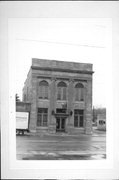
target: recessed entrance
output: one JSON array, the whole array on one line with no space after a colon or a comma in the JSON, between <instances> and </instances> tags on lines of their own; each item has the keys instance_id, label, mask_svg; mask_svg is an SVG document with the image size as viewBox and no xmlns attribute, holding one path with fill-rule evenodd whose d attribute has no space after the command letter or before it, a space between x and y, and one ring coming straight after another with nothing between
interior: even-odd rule
<instances>
[{"instance_id":1,"label":"recessed entrance","mask_svg":"<svg viewBox=\"0 0 119 180\"><path fill-rule=\"evenodd\" d=\"M56 131L59 132L65 132L65 125L66 121L65 123L66 119L65 117L56 117Z\"/></svg>"}]
</instances>

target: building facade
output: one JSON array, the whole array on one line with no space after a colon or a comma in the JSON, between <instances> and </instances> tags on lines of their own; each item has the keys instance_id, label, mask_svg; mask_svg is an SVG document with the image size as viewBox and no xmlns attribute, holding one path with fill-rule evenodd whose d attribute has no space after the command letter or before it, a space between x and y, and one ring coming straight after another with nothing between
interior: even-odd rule
<instances>
[{"instance_id":1,"label":"building facade","mask_svg":"<svg viewBox=\"0 0 119 180\"><path fill-rule=\"evenodd\" d=\"M67 62L51 60L37 59L33 58L31 67L27 76L27 78L24 84L23 93L23 101L31 103L30 122L29 127L31 132L45 132L54 133L63 132L71 134L83 133L90 134L92 133L92 75L93 73L92 68L92 64L82 63Z\"/></svg>"},{"instance_id":2,"label":"building facade","mask_svg":"<svg viewBox=\"0 0 119 180\"><path fill-rule=\"evenodd\" d=\"M106 114L98 114L97 119L97 129L106 131Z\"/></svg>"}]
</instances>

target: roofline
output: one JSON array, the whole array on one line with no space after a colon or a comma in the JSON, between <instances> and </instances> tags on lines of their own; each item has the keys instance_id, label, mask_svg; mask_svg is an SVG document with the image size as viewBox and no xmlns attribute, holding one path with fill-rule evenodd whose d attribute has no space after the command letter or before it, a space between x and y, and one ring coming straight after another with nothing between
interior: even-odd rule
<instances>
[{"instance_id":1,"label":"roofline","mask_svg":"<svg viewBox=\"0 0 119 180\"><path fill-rule=\"evenodd\" d=\"M74 63L83 64L94 65L91 63L85 63L73 61L65 61L59 60L47 59L42 59L36 58L32 58L32 60L42 60L46 61L44 60L48 61L61 62L61 63L63 62L70 63Z\"/></svg>"}]
</instances>

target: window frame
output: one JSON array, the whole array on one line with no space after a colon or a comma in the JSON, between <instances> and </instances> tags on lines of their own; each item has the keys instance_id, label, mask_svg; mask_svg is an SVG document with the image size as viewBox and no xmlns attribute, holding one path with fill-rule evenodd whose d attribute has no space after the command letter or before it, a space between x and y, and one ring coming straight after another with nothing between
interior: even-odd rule
<instances>
[{"instance_id":1,"label":"window frame","mask_svg":"<svg viewBox=\"0 0 119 180\"><path fill-rule=\"evenodd\" d=\"M37 127L47 127L48 126L48 108L38 108L38 110L37 110ZM44 117L47 118L44 120ZM39 111L41 111L40 113ZM41 117L39 118L39 117ZM46 112L45 112L46 111ZM40 119L41 118L41 119Z\"/></svg>"},{"instance_id":2,"label":"window frame","mask_svg":"<svg viewBox=\"0 0 119 180\"><path fill-rule=\"evenodd\" d=\"M60 81L57 85L57 100L61 101L59 100L64 101L62 100L66 101L67 99L67 85L64 81Z\"/></svg>"},{"instance_id":3,"label":"window frame","mask_svg":"<svg viewBox=\"0 0 119 180\"><path fill-rule=\"evenodd\" d=\"M75 128L84 128L84 110L81 110L81 109L74 109L74 126ZM81 113L81 111L83 112ZM81 118L83 119L81 120ZM82 123L82 126L81 123ZM77 111L77 113L76 112ZM77 118L77 120L76 119ZM76 122L76 121L78 121ZM77 124L77 125L76 125Z\"/></svg>"},{"instance_id":4,"label":"window frame","mask_svg":"<svg viewBox=\"0 0 119 180\"><path fill-rule=\"evenodd\" d=\"M75 92L74 94L75 96L74 97L75 101L81 102L79 101L84 102L85 100L85 88L83 84L81 83L77 83L74 88Z\"/></svg>"},{"instance_id":5,"label":"window frame","mask_svg":"<svg viewBox=\"0 0 119 180\"><path fill-rule=\"evenodd\" d=\"M49 99L49 85L47 81L43 80L39 82L38 93L39 100L40 99L44 99L42 100Z\"/></svg>"}]
</instances>

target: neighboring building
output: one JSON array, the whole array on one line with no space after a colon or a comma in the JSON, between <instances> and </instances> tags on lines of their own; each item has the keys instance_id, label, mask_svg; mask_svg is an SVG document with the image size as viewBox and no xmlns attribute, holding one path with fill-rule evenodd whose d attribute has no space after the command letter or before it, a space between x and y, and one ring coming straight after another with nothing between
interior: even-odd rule
<instances>
[{"instance_id":1,"label":"neighboring building","mask_svg":"<svg viewBox=\"0 0 119 180\"><path fill-rule=\"evenodd\" d=\"M98 107L96 108L93 107L93 126L97 126L98 129L102 130L106 130L106 108L103 107L103 108Z\"/></svg>"},{"instance_id":2,"label":"neighboring building","mask_svg":"<svg viewBox=\"0 0 119 180\"><path fill-rule=\"evenodd\" d=\"M28 102L16 101L16 112L29 112L30 114L30 103Z\"/></svg>"},{"instance_id":3,"label":"neighboring building","mask_svg":"<svg viewBox=\"0 0 119 180\"><path fill-rule=\"evenodd\" d=\"M92 68L92 64L82 63L66 62L62 61L48 60L38 59L32 58L32 65L26 79L23 90L23 101L29 102L31 103L30 122L29 126L31 131L37 132L49 132L53 133L60 132L65 132L71 134L79 133L83 132L87 134L92 134L92 75L93 73Z\"/></svg>"},{"instance_id":4,"label":"neighboring building","mask_svg":"<svg viewBox=\"0 0 119 180\"><path fill-rule=\"evenodd\" d=\"M99 114L97 117L97 129L102 130L106 130L106 114Z\"/></svg>"}]
</instances>

